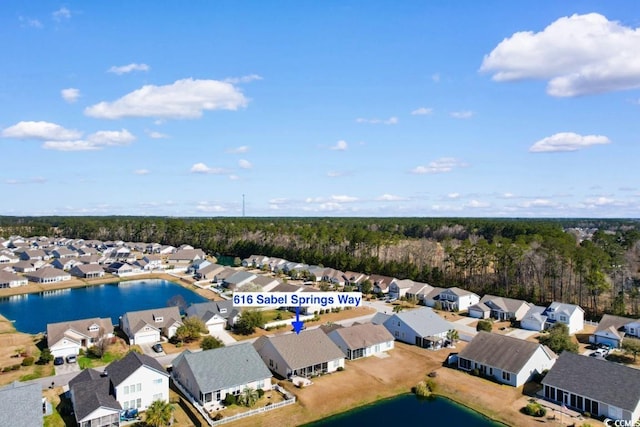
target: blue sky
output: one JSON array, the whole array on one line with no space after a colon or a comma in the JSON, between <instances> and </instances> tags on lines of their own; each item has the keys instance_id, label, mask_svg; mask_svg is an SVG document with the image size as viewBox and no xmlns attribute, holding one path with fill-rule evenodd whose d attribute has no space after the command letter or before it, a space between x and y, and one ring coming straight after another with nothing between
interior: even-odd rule
<instances>
[{"instance_id":1,"label":"blue sky","mask_svg":"<svg viewBox=\"0 0 640 427\"><path fill-rule=\"evenodd\" d=\"M640 3L624 1L362 1L288 1L94 2L4 1L0 7L0 44L3 54L0 89L0 215L115 215L240 216L244 193L247 216L462 216L485 217L640 217Z\"/></svg>"}]
</instances>

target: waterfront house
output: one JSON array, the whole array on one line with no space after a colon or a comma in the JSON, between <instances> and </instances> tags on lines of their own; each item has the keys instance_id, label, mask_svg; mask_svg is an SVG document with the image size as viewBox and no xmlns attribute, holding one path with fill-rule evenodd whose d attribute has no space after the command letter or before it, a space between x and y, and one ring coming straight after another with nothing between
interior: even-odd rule
<instances>
[{"instance_id":1,"label":"waterfront house","mask_svg":"<svg viewBox=\"0 0 640 427\"><path fill-rule=\"evenodd\" d=\"M180 264L187 264L199 260L207 258L205 254L201 249L182 249L170 254L168 258L169 263Z\"/></svg>"},{"instance_id":2,"label":"waterfront house","mask_svg":"<svg viewBox=\"0 0 640 427\"><path fill-rule=\"evenodd\" d=\"M589 338L589 342L595 344L605 344L615 348L619 348L622 342L625 337L640 338L640 319L635 319L605 314L600 321L594 333Z\"/></svg>"},{"instance_id":3,"label":"waterfront house","mask_svg":"<svg viewBox=\"0 0 640 427\"><path fill-rule=\"evenodd\" d=\"M309 377L316 375L335 372L340 368L344 368L345 355L327 336L321 329L302 330L299 334L290 333L273 336L261 336L253 344L259 355L270 370L284 378L290 378L294 376Z\"/></svg>"},{"instance_id":4,"label":"waterfront house","mask_svg":"<svg viewBox=\"0 0 640 427\"><path fill-rule=\"evenodd\" d=\"M518 387L531 380L535 375L551 368L557 359L557 355L547 347L541 344L503 335L480 331L458 354L458 368L467 371L477 370L480 375L492 378L500 383Z\"/></svg>"},{"instance_id":5,"label":"waterfront house","mask_svg":"<svg viewBox=\"0 0 640 427\"><path fill-rule=\"evenodd\" d=\"M521 327L524 329L539 331L549 328L556 323L562 323L568 326L569 334L576 333L584 328L584 310L580 307L576 305L557 302L552 302L541 314L539 308L533 306L521 321Z\"/></svg>"},{"instance_id":6,"label":"waterfront house","mask_svg":"<svg viewBox=\"0 0 640 427\"><path fill-rule=\"evenodd\" d=\"M163 268L162 260L158 255L148 254L141 259L146 263L145 267L145 270L152 270L159 269Z\"/></svg>"},{"instance_id":7,"label":"waterfront house","mask_svg":"<svg viewBox=\"0 0 640 427\"><path fill-rule=\"evenodd\" d=\"M44 263L41 261L20 261L11 265L11 266L15 272L28 273L35 272L39 267Z\"/></svg>"},{"instance_id":8,"label":"waterfront house","mask_svg":"<svg viewBox=\"0 0 640 427\"><path fill-rule=\"evenodd\" d=\"M17 381L0 388L0 425L10 427L35 427L43 425L43 418L44 406L41 383L37 382L22 383Z\"/></svg>"},{"instance_id":9,"label":"waterfront house","mask_svg":"<svg viewBox=\"0 0 640 427\"><path fill-rule=\"evenodd\" d=\"M499 321L512 320L520 321L527 313L532 306L525 301L516 299L495 296L486 294L478 303L468 307L468 313L470 317L483 319L492 318Z\"/></svg>"},{"instance_id":10,"label":"waterfront house","mask_svg":"<svg viewBox=\"0 0 640 427\"><path fill-rule=\"evenodd\" d=\"M97 264L82 264L76 265L70 270L70 275L81 278L90 279L103 277L105 273L103 268Z\"/></svg>"},{"instance_id":11,"label":"waterfront house","mask_svg":"<svg viewBox=\"0 0 640 427\"><path fill-rule=\"evenodd\" d=\"M213 281L218 273L222 272L225 268L225 267L215 263L208 263L210 264L200 268L195 272L194 277L198 280L208 280Z\"/></svg>"},{"instance_id":12,"label":"waterfront house","mask_svg":"<svg viewBox=\"0 0 640 427\"><path fill-rule=\"evenodd\" d=\"M8 251L4 251L0 252L0 265L13 264L17 263L20 261L19 257L15 256L12 252Z\"/></svg>"},{"instance_id":13,"label":"waterfront house","mask_svg":"<svg viewBox=\"0 0 640 427\"><path fill-rule=\"evenodd\" d=\"M242 286L250 282L257 277L255 274L245 271L240 270L225 278L222 283L223 286L231 290L237 289L237 288Z\"/></svg>"},{"instance_id":14,"label":"waterfront house","mask_svg":"<svg viewBox=\"0 0 640 427\"><path fill-rule=\"evenodd\" d=\"M40 261L49 260L51 257L44 250L40 249L28 249L20 253L20 259L24 261L33 261L37 260Z\"/></svg>"},{"instance_id":15,"label":"waterfront house","mask_svg":"<svg viewBox=\"0 0 640 427\"><path fill-rule=\"evenodd\" d=\"M72 250L67 247L62 247L54 249L50 252L50 253L52 257L58 259L71 258L78 257L78 252Z\"/></svg>"},{"instance_id":16,"label":"waterfront house","mask_svg":"<svg viewBox=\"0 0 640 427\"><path fill-rule=\"evenodd\" d=\"M70 280L71 276L69 273L54 267L50 267L48 268L42 268L33 272L25 273L25 277L30 281L37 283L43 284L56 283Z\"/></svg>"},{"instance_id":17,"label":"waterfront house","mask_svg":"<svg viewBox=\"0 0 640 427\"><path fill-rule=\"evenodd\" d=\"M458 312L467 312L469 307L479 302L480 298L477 294L457 287L445 288L447 289L436 288L426 296L424 302L429 307L439 307L443 310Z\"/></svg>"},{"instance_id":18,"label":"waterfront house","mask_svg":"<svg viewBox=\"0 0 640 427\"><path fill-rule=\"evenodd\" d=\"M134 266L126 262L118 261L116 262L110 263L106 270L108 272L119 276L123 276L141 272L142 269L138 266Z\"/></svg>"},{"instance_id":19,"label":"waterfront house","mask_svg":"<svg viewBox=\"0 0 640 427\"><path fill-rule=\"evenodd\" d=\"M224 300L220 301L213 301L191 304L186 310L187 317L196 317L202 320L207 328L210 335L214 335L218 332L226 330L227 326L232 327L239 318L240 312L233 304L232 300Z\"/></svg>"},{"instance_id":20,"label":"waterfront house","mask_svg":"<svg viewBox=\"0 0 640 427\"><path fill-rule=\"evenodd\" d=\"M207 410L218 407L228 394L236 396L243 392L244 388L270 390L272 374L250 342L241 344L198 352L184 351L173 361L172 378L178 383L201 405Z\"/></svg>"},{"instance_id":21,"label":"waterfront house","mask_svg":"<svg viewBox=\"0 0 640 427\"><path fill-rule=\"evenodd\" d=\"M423 348L436 349L442 348L445 345L447 333L453 326L443 319L431 309L426 307L423 307L392 314L384 323L385 328L392 334L395 339L406 343L416 345Z\"/></svg>"},{"instance_id":22,"label":"waterfront house","mask_svg":"<svg viewBox=\"0 0 640 427\"><path fill-rule=\"evenodd\" d=\"M628 421L627 425L634 425L640 418L640 370L609 361L581 355L565 351L559 357L555 364L542 381L543 389L541 393L547 399L580 412L587 412L593 417L605 417L615 420L623 420Z\"/></svg>"},{"instance_id":23,"label":"waterfront house","mask_svg":"<svg viewBox=\"0 0 640 427\"><path fill-rule=\"evenodd\" d=\"M244 259L241 264L243 267L254 268L262 268L262 265L268 262L269 258L269 257L262 255L252 255L249 257Z\"/></svg>"},{"instance_id":24,"label":"waterfront house","mask_svg":"<svg viewBox=\"0 0 640 427\"><path fill-rule=\"evenodd\" d=\"M394 348L394 336L382 325L375 325L371 323L366 323L345 327L339 327L327 332L328 337L342 350L348 360L354 360L359 358L372 356L381 354Z\"/></svg>"},{"instance_id":25,"label":"waterfront house","mask_svg":"<svg viewBox=\"0 0 640 427\"><path fill-rule=\"evenodd\" d=\"M49 264L54 267L62 270L67 271L71 270L75 265L84 264L81 260L74 258L56 258Z\"/></svg>"},{"instance_id":26,"label":"waterfront house","mask_svg":"<svg viewBox=\"0 0 640 427\"><path fill-rule=\"evenodd\" d=\"M112 338L114 329L110 318L91 318L47 324L47 345L54 357L65 357L69 355L78 355L81 349L86 350L99 342L100 340Z\"/></svg>"},{"instance_id":27,"label":"waterfront house","mask_svg":"<svg viewBox=\"0 0 640 427\"><path fill-rule=\"evenodd\" d=\"M27 278L21 277L11 272L4 271L0 270L0 288L11 288L20 286L24 286L28 284Z\"/></svg>"},{"instance_id":28,"label":"waterfront house","mask_svg":"<svg viewBox=\"0 0 640 427\"><path fill-rule=\"evenodd\" d=\"M177 306L167 307L147 310L128 312L121 317L121 330L128 336L130 345L148 343L154 343L160 341L161 336L171 338L175 333L178 327L182 325L181 316Z\"/></svg>"}]
</instances>

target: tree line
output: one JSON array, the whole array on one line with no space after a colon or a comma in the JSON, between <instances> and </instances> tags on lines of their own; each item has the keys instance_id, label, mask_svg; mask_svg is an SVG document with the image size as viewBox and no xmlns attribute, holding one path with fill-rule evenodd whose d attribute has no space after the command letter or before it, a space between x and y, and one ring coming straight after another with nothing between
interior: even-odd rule
<instances>
[{"instance_id":1,"label":"tree line","mask_svg":"<svg viewBox=\"0 0 640 427\"><path fill-rule=\"evenodd\" d=\"M382 274L402 279L407 278L443 287L458 286L482 294L487 293L523 299L541 304L554 300L579 304L593 317L605 312L639 316L640 292L640 222L636 220L614 219L507 219L471 218L189 218L112 216L108 217L0 217L0 235L51 235L88 239L154 242L176 246L186 243L199 247L209 253L245 258L252 254L260 254L369 274ZM567 230L574 227L598 230L585 240Z\"/></svg>"}]
</instances>

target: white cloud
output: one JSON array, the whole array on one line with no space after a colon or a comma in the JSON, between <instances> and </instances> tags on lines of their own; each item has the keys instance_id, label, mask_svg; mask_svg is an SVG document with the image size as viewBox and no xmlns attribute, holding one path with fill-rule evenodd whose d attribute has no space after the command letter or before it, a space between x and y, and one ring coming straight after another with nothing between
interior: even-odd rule
<instances>
[{"instance_id":1,"label":"white cloud","mask_svg":"<svg viewBox=\"0 0 640 427\"><path fill-rule=\"evenodd\" d=\"M60 151L86 151L99 150L109 146L119 146L128 145L136 139L128 130L123 129L119 131L99 131L92 134L88 135L86 139L68 140L64 141L58 140L44 142L42 147L46 149Z\"/></svg>"},{"instance_id":2,"label":"white cloud","mask_svg":"<svg viewBox=\"0 0 640 427\"><path fill-rule=\"evenodd\" d=\"M376 198L377 201L404 201L409 200L406 198L401 196L390 194L384 194Z\"/></svg>"},{"instance_id":3,"label":"white cloud","mask_svg":"<svg viewBox=\"0 0 640 427\"><path fill-rule=\"evenodd\" d=\"M373 118L375 119L357 118L356 121L358 123L377 124L394 125L398 123L400 121L397 117L391 117L388 119L381 119Z\"/></svg>"},{"instance_id":4,"label":"white cloud","mask_svg":"<svg viewBox=\"0 0 640 427\"><path fill-rule=\"evenodd\" d=\"M348 149L348 145L346 141L342 140L341 140L337 142L336 145L330 147L330 150L339 151L344 151Z\"/></svg>"},{"instance_id":5,"label":"white cloud","mask_svg":"<svg viewBox=\"0 0 640 427\"><path fill-rule=\"evenodd\" d=\"M42 177L34 177L27 180L9 179L5 181L6 184L11 185L16 185L35 184L43 184L47 182L47 179L46 179Z\"/></svg>"},{"instance_id":6,"label":"white cloud","mask_svg":"<svg viewBox=\"0 0 640 427\"><path fill-rule=\"evenodd\" d=\"M249 161L244 159L240 159L238 162L239 167L243 169L250 169L254 166Z\"/></svg>"},{"instance_id":7,"label":"white cloud","mask_svg":"<svg viewBox=\"0 0 640 427\"><path fill-rule=\"evenodd\" d=\"M76 88L68 88L61 90L61 95L64 100L69 103L73 103L77 101L80 96L80 90Z\"/></svg>"},{"instance_id":8,"label":"white cloud","mask_svg":"<svg viewBox=\"0 0 640 427\"><path fill-rule=\"evenodd\" d=\"M460 111L455 111L450 113L451 118L462 119L468 119L474 116L475 112L468 110L464 110Z\"/></svg>"},{"instance_id":9,"label":"white cloud","mask_svg":"<svg viewBox=\"0 0 640 427\"><path fill-rule=\"evenodd\" d=\"M433 113L433 108L419 107L421 108L416 109L411 112L411 115L429 115Z\"/></svg>"},{"instance_id":10,"label":"white cloud","mask_svg":"<svg viewBox=\"0 0 640 427\"><path fill-rule=\"evenodd\" d=\"M506 192L501 195L502 198L509 199L515 197L514 193Z\"/></svg>"},{"instance_id":11,"label":"white cloud","mask_svg":"<svg viewBox=\"0 0 640 427\"><path fill-rule=\"evenodd\" d=\"M234 154L241 154L245 153L249 151L249 147L247 146L239 146L239 147L227 149L227 153Z\"/></svg>"},{"instance_id":12,"label":"white cloud","mask_svg":"<svg viewBox=\"0 0 640 427\"><path fill-rule=\"evenodd\" d=\"M147 130L145 131L150 138L155 139L164 139L169 138L169 135L157 131L153 131Z\"/></svg>"},{"instance_id":13,"label":"white cloud","mask_svg":"<svg viewBox=\"0 0 640 427\"><path fill-rule=\"evenodd\" d=\"M225 207L217 204L213 205L208 203L209 202L199 202L196 208L198 211L208 213L223 213L228 211L229 210Z\"/></svg>"},{"instance_id":14,"label":"white cloud","mask_svg":"<svg viewBox=\"0 0 640 427\"><path fill-rule=\"evenodd\" d=\"M146 64L142 63L138 64L139 63L132 63L122 66L113 66L108 69L107 72L112 73L119 75L129 73L135 71L149 71L150 67Z\"/></svg>"},{"instance_id":15,"label":"white cloud","mask_svg":"<svg viewBox=\"0 0 640 427\"><path fill-rule=\"evenodd\" d=\"M70 19L72 15L71 11L65 7L61 7L61 8L53 12L52 15L54 19L55 20L59 22L66 19Z\"/></svg>"},{"instance_id":16,"label":"white cloud","mask_svg":"<svg viewBox=\"0 0 640 427\"><path fill-rule=\"evenodd\" d=\"M195 164L191 167L190 172L194 173L205 174L225 174L229 172L225 169L221 168L212 168L203 163L200 162Z\"/></svg>"},{"instance_id":17,"label":"white cloud","mask_svg":"<svg viewBox=\"0 0 640 427\"><path fill-rule=\"evenodd\" d=\"M204 80L185 79L163 86L147 85L124 96L114 102L101 102L85 109L85 114L92 117L111 119L117 119L127 117L146 117L184 119L200 118L205 110L235 110L248 104L248 99L235 87L229 83L213 80Z\"/></svg>"},{"instance_id":18,"label":"white cloud","mask_svg":"<svg viewBox=\"0 0 640 427\"><path fill-rule=\"evenodd\" d=\"M22 121L3 130L1 136L8 138L49 140L60 141L78 139L82 136L82 132L70 129L66 129L58 124L42 121Z\"/></svg>"},{"instance_id":19,"label":"white cloud","mask_svg":"<svg viewBox=\"0 0 640 427\"><path fill-rule=\"evenodd\" d=\"M611 141L606 136L598 135L581 135L571 132L562 132L542 139L534 143L529 149L530 152L564 152L575 151L595 145L611 144Z\"/></svg>"},{"instance_id":20,"label":"white cloud","mask_svg":"<svg viewBox=\"0 0 640 427\"><path fill-rule=\"evenodd\" d=\"M475 200L471 200L470 202L466 204L466 207L471 208L486 208L490 206L490 203L482 201Z\"/></svg>"},{"instance_id":21,"label":"white cloud","mask_svg":"<svg viewBox=\"0 0 640 427\"><path fill-rule=\"evenodd\" d=\"M441 158L431 162L426 166L418 166L410 171L415 174L431 174L451 172L455 168L467 167L467 164L457 159L453 158Z\"/></svg>"},{"instance_id":22,"label":"white cloud","mask_svg":"<svg viewBox=\"0 0 640 427\"><path fill-rule=\"evenodd\" d=\"M452 199L458 199L462 196L458 193L456 192L452 193L449 193L447 196L447 198Z\"/></svg>"},{"instance_id":23,"label":"white cloud","mask_svg":"<svg viewBox=\"0 0 640 427\"><path fill-rule=\"evenodd\" d=\"M238 175L232 174L228 176L229 180L235 181L240 179L240 177Z\"/></svg>"},{"instance_id":24,"label":"white cloud","mask_svg":"<svg viewBox=\"0 0 640 427\"><path fill-rule=\"evenodd\" d=\"M604 206L617 205L618 203L615 199L608 197L603 196L599 196L597 197L593 197L587 198L585 202L589 205L600 206Z\"/></svg>"},{"instance_id":25,"label":"white cloud","mask_svg":"<svg viewBox=\"0 0 640 427\"><path fill-rule=\"evenodd\" d=\"M567 97L632 89L640 87L640 28L632 28L615 21L610 21L603 15L595 13L559 18L540 32L526 31L518 32L500 42L483 60L479 71L493 73L492 79L499 82L529 79L548 80L547 93L552 96Z\"/></svg>"},{"instance_id":26,"label":"white cloud","mask_svg":"<svg viewBox=\"0 0 640 427\"><path fill-rule=\"evenodd\" d=\"M344 195L333 195L327 198L323 197L307 197L304 201L305 203L310 204L316 203L323 204L329 204L334 203L338 204L343 203L352 203L360 200L356 197Z\"/></svg>"},{"instance_id":27,"label":"white cloud","mask_svg":"<svg viewBox=\"0 0 640 427\"><path fill-rule=\"evenodd\" d=\"M225 79L224 81L232 84L245 83L249 83L253 81L258 81L263 79L262 77L256 74L250 74L252 75L248 75L239 77L233 77Z\"/></svg>"},{"instance_id":28,"label":"white cloud","mask_svg":"<svg viewBox=\"0 0 640 427\"><path fill-rule=\"evenodd\" d=\"M527 208L531 208L552 207L557 206L557 203L551 200L538 198L533 200L525 201L519 204L520 207Z\"/></svg>"},{"instance_id":29,"label":"white cloud","mask_svg":"<svg viewBox=\"0 0 640 427\"><path fill-rule=\"evenodd\" d=\"M146 175L150 174L150 171L147 169L138 169L134 171L134 174L139 175Z\"/></svg>"},{"instance_id":30,"label":"white cloud","mask_svg":"<svg viewBox=\"0 0 640 427\"><path fill-rule=\"evenodd\" d=\"M351 172L347 171L337 171L333 170L327 172L327 176L332 178L339 177L347 176L351 175Z\"/></svg>"},{"instance_id":31,"label":"white cloud","mask_svg":"<svg viewBox=\"0 0 640 427\"><path fill-rule=\"evenodd\" d=\"M355 202L359 200L357 197L355 197L344 195L333 195L330 197L331 201L341 203L350 203Z\"/></svg>"},{"instance_id":32,"label":"white cloud","mask_svg":"<svg viewBox=\"0 0 640 427\"><path fill-rule=\"evenodd\" d=\"M21 22L21 26L24 27L39 28L37 29L43 28L43 24L37 19L35 19L21 16L20 15L19 20Z\"/></svg>"}]
</instances>

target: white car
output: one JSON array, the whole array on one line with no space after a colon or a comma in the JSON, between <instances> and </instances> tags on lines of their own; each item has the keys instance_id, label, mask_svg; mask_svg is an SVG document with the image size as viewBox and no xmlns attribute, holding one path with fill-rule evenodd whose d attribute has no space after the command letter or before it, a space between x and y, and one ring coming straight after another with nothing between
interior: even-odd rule
<instances>
[{"instance_id":1,"label":"white car","mask_svg":"<svg viewBox=\"0 0 640 427\"><path fill-rule=\"evenodd\" d=\"M600 349L595 350L594 354L599 357L605 358L608 354L608 352L607 350L603 348L598 348Z\"/></svg>"}]
</instances>

